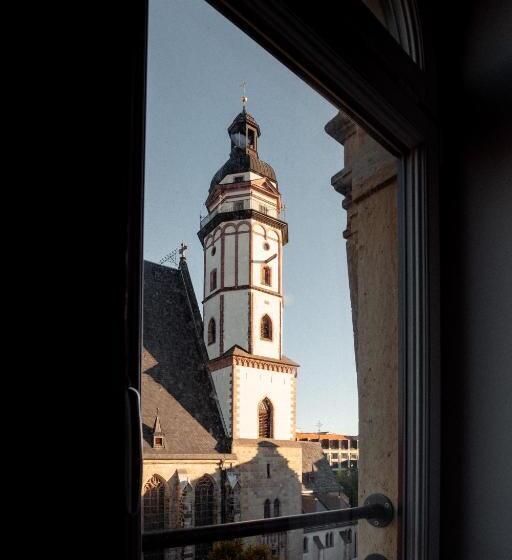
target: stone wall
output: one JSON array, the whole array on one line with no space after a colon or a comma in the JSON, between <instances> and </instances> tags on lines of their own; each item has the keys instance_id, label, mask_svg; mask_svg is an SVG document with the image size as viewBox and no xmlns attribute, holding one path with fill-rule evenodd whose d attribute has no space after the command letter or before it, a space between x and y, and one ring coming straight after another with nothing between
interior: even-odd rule
<instances>
[{"instance_id":1,"label":"stone wall","mask_svg":"<svg viewBox=\"0 0 512 560\"><path fill-rule=\"evenodd\" d=\"M284 516L302 513L301 483L302 473L302 449L298 442L273 440L234 440L232 450L237 455L241 486L241 504L242 520L259 519L264 517L264 503L267 498L273 506L275 498L279 499L280 505L280 515ZM286 536L287 558L292 559L302 558L302 530L297 531L289 531Z\"/></svg>"},{"instance_id":2,"label":"stone wall","mask_svg":"<svg viewBox=\"0 0 512 560\"><path fill-rule=\"evenodd\" d=\"M368 495L376 492L386 494L397 506L398 494L398 250L397 225L397 161L361 128L353 123L346 115L340 113L326 125L327 133L344 145L344 168L332 178L333 187L344 196L343 206L347 211L347 227L343 234L346 241L356 360L359 406L359 503L363 503ZM397 520L385 529L374 528L364 521L359 522L359 557L364 558L371 553L381 553L389 560L397 558Z\"/></svg>"}]
</instances>

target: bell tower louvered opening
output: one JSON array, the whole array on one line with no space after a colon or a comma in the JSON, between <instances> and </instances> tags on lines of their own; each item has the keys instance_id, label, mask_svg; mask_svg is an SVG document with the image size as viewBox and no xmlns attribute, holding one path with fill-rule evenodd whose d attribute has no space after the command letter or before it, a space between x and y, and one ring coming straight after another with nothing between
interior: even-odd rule
<instances>
[{"instance_id":1,"label":"bell tower louvered opening","mask_svg":"<svg viewBox=\"0 0 512 560\"><path fill-rule=\"evenodd\" d=\"M272 404L268 398L264 398L260 403L258 407L259 435L260 438L273 438L273 409Z\"/></svg>"}]
</instances>

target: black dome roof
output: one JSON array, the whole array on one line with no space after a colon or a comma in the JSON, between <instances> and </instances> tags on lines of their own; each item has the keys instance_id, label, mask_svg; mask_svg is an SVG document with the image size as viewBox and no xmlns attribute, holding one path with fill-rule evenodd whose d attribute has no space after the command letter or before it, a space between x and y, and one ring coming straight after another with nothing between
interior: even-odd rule
<instances>
[{"instance_id":1,"label":"black dome roof","mask_svg":"<svg viewBox=\"0 0 512 560\"><path fill-rule=\"evenodd\" d=\"M226 175L251 171L275 181L276 181L276 176L272 167L267 163L259 159L259 157L255 154L249 154L237 148L234 148L231 153L228 161L217 171L212 180L210 186L210 192Z\"/></svg>"},{"instance_id":2,"label":"black dome roof","mask_svg":"<svg viewBox=\"0 0 512 560\"><path fill-rule=\"evenodd\" d=\"M227 175L251 171L275 181L276 177L274 170L269 164L259 159L257 150L251 149L244 149L237 147L232 144L232 149L228 160L215 174L211 182L209 192ZM245 130L246 125L249 125L257 131L257 135L260 136L260 127L252 115L244 110L236 116L228 129L228 134Z\"/></svg>"}]
</instances>

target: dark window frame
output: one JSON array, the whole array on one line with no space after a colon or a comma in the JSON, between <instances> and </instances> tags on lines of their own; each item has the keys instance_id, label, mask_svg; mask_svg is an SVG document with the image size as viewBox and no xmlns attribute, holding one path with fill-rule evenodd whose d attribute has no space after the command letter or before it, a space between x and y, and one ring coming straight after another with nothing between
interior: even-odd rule
<instances>
[{"instance_id":1,"label":"dark window frame","mask_svg":"<svg viewBox=\"0 0 512 560\"><path fill-rule=\"evenodd\" d=\"M210 271L210 292L212 292L216 290L217 288L217 268L215 268Z\"/></svg>"},{"instance_id":2,"label":"dark window frame","mask_svg":"<svg viewBox=\"0 0 512 560\"><path fill-rule=\"evenodd\" d=\"M399 476L401 516L398 520L402 536L398 555L422 560L438 558L440 491L440 397L439 283L438 208L438 139L437 110L433 101L434 82L429 66L423 62L436 59L433 52L424 52L415 1L396 3L406 7L399 15L399 26L406 30L412 59L408 56L359 0L347 0L338 6L338 18L321 18L315 6L287 2L269 3L263 1L205 0L318 92L345 112L401 161L399 180L400 304L400 426L401 460ZM147 4L146 0L130 11L134 31L130 37L130 88L132 104L129 116L128 189L122 208L126 210L123 310L125 325L123 333L127 430L126 508L127 550L131 558L140 558L140 502L142 456L139 401L140 377L142 263L142 231L146 57L147 51ZM339 17L351 23L339 34Z\"/></svg>"},{"instance_id":3,"label":"dark window frame","mask_svg":"<svg viewBox=\"0 0 512 560\"><path fill-rule=\"evenodd\" d=\"M273 325L271 317L267 313L261 318L260 325L260 339L267 341L273 341Z\"/></svg>"},{"instance_id":4,"label":"dark window frame","mask_svg":"<svg viewBox=\"0 0 512 560\"><path fill-rule=\"evenodd\" d=\"M213 345L216 341L216 322L214 317L211 317L208 323L207 336L207 341L208 345Z\"/></svg>"},{"instance_id":5,"label":"dark window frame","mask_svg":"<svg viewBox=\"0 0 512 560\"><path fill-rule=\"evenodd\" d=\"M261 281L262 285L268 286L272 286L272 268L268 265L263 265L261 271Z\"/></svg>"}]
</instances>

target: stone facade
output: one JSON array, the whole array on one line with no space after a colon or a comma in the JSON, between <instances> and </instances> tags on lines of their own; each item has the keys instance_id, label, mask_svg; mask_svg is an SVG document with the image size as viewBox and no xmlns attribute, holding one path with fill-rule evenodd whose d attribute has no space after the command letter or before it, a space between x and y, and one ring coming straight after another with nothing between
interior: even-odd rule
<instances>
[{"instance_id":1,"label":"stone facade","mask_svg":"<svg viewBox=\"0 0 512 560\"><path fill-rule=\"evenodd\" d=\"M334 188L344 196L343 206L347 211L347 227L343 234L347 242L347 253L357 372L359 404L359 502L363 503L368 494L377 492L385 494L396 504L398 499L398 248L397 221L397 161L363 130L340 112L326 127L327 133L344 145L345 167L331 179ZM359 555L363 558L373 552L378 552L390 560L397 558L397 523L396 518L387 529L377 529L366 523L359 523Z\"/></svg>"},{"instance_id":2,"label":"stone facade","mask_svg":"<svg viewBox=\"0 0 512 560\"><path fill-rule=\"evenodd\" d=\"M294 515L302 512L301 488L302 474L302 450L300 444L292 441L239 439L233 441L232 451L237 455L239 468L241 487L241 502L242 520L259 519L264 517L264 503L268 499L272 506L272 516L274 502L278 498L280 506L280 515ZM288 532L282 536L283 544L286 548L286 557L290 559L301 558L301 548L302 530ZM252 540L262 541L261 537Z\"/></svg>"}]
</instances>

